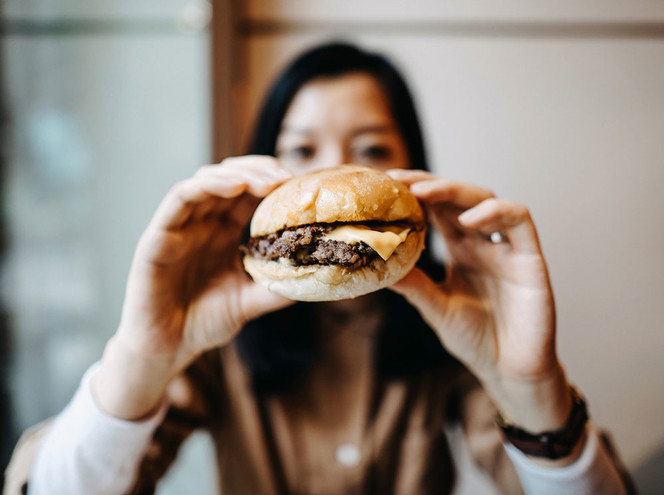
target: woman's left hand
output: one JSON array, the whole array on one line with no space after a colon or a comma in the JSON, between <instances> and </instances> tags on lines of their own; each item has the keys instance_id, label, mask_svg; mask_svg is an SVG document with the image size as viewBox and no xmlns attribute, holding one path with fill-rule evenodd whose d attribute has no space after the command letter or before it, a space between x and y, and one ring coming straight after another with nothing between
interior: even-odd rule
<instances>
[{"instance_id":1,"label":"woman's left hand","mask_svg":"<svg viewBox=\"0 0 665 495\"><path fill-rule=\"evenodd\" d=\"M557 358L555 347L555 312L553 295L546 265L535 228L527 208L519 204L495 198L491 191L473 185L446 180L418 170L392 170L388 174L407 185L424 206L432 223L443 234L450 256L447 263L447 280L441 284L436 283L417 268L391 288L407 298L436 332L446 348L469 367L479 379L499 410L514 423L532 432L551 430L562 427L570 411L571 401L564 372ZM501 242L491 242L490 235L499 232L503 238Z\"/></svg>"}]
</instances>

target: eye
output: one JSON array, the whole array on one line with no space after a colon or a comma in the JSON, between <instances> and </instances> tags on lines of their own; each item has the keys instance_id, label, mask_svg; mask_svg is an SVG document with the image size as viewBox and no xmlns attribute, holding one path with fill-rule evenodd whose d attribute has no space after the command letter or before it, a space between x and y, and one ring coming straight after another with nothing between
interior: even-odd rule
<instances>
[{"instance_id":1,"label":"eye","mask_svg":"<svg viewBox=\"0 0 665 495\"><path fill-rule=\"evenodd\" d=\"M382 145L372 145L363 147L357 150L356 154L361 157L368 160L373 160L377 161L390 159L392 156L392 150L388 146Z\"/></svg>"},{"instance_id":2,"label":"eye","mask_svg":"<svg viewBox=\"0 0 665 495\"><path fill-rule=\"evenodd\" d=\"M296 161L300 161L305 160L312 158L315 154L315 150L314 146L308 145L302 145L289 148L281 151L278 155L279 158L292 160Z\"/></svg>"}]
</instances>

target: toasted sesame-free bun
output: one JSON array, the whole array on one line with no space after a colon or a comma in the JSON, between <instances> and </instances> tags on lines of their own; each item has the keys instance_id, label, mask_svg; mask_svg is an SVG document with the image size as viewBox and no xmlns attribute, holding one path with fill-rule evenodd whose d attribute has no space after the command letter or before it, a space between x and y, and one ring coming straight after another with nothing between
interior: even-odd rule
<instances>
[{"instance_id":1,"label":"toasted sesame-free bun","mask_svg":"<svg viewBox=\"0 0 665 495\"><path fill-rule=\"evenodd\" d=\"M401 243L387 261L377 257L370 265L358 269L346 268L340 265L315 265L293 266L288 261L280 262L260 259L247 254L243 260L245 268L255 281L272 291L293 300L304 301L328 301L354 298L390 286L405 276L414 266L424 246L424 230L410 232L405 242Z\"/></svg>"},{"instance_id":2,"label":"toasted sesame-free bun","mask_svg":"<svg viewBox=\"0 0 665 495\"><path fill-rule=\"evenodd\" d=\"M405 224L412 228L405 239L385 262L380 256L364 267L346 267L336 264L317 264L297 266L287 259L271 261L246 254L242 260L246 270L256 282L290 299L304 301L326 301L352 298L390 286L402 278L414 267L424 247L425 232L423 211L417 200L406 186L380 171L356 165L345 165L338 167L320 170L296 177L286 182L272 192L258 205L250 224L250 236L258 237L278 232L284 229L319 223L348 223L355 224L374 221Z\"/></svg>"},{"instance_id":3,"label":"toasted sesame-free bun","mask_svg":"<svg viewBox=\"0 0 665 495\"><path fill-rule=\"evenodd\" d=\"M253 216L250 226L250 236L262 236L287 228L316 223L381 221L386 222L403 221L417 225L423 224L423 212L417 200L410 192L408 187L396 181L386 174L375 169L354 165L343 166L319 170L296 177L286 182L272 192L260 203Z\"/></svg>"}]
</instances>

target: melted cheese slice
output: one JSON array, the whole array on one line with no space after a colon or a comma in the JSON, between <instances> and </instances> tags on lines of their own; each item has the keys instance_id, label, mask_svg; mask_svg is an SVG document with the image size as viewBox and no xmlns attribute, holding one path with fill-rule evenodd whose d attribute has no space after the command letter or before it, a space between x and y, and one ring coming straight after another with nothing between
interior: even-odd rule
<instances>
[{"instance_id":1,"label":"melted cheese slice","mask_svg":"<svg viewBox=\"0 0 665 495\"><path fill-rule=\"evenodd\" d=\"M372 229L364 225L344 225L334 229L323 236L324 238L344 242L348 244L356 244L362 241L376 251L384 260L388 260L400 243L405 242L410 229L396 226L383 226Z\"/></svg>"}]
</instances>

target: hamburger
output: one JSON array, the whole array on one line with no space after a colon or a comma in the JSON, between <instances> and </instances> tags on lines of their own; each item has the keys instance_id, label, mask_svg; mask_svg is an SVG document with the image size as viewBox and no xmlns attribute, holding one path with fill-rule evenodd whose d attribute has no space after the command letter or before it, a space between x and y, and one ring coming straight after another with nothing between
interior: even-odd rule
<instances>
[{"instance_id":1,"label":"hamburger","mask_svg":"<svg viewBox=\"0 0 665 495\"><path fill-rule=\"evenodd\" d=\"M255 211L250 223L249 240L242 248L245 269L257 283L290 299L304 301L325 301L352 298L387 287L401 279L413 268L424 246L425 224L422 208L406 186L380 171L356 165L345 165L311 172L294 178L284 183L264 198Z\"/></svg>"}]
</instances>

